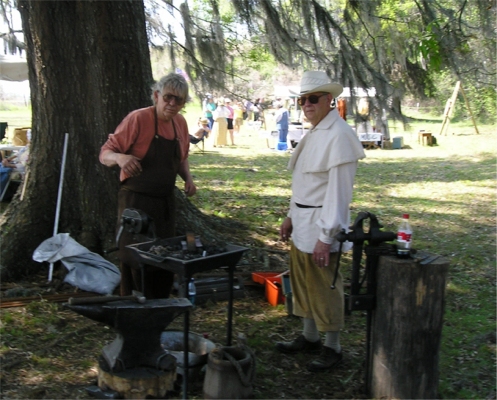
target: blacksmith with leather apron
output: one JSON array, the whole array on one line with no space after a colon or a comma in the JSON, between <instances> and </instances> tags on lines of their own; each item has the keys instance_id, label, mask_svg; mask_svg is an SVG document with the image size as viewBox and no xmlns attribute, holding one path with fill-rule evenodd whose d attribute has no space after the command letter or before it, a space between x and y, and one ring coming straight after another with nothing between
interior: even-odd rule
<instances>
[{"instance_id":1,"label":"blacksmith with leather apron","mask_svg":"<svg viewBox=\"0 0 497 400\"><path fill-rule=\"evenodd\" d=\"M127 208L139 209L153 219L157 238L175 237L175 200L174 191L177 174L185 181L184 189L186 196L194 196L196 189L189 168L188 157L189 133L186 121L179 112L183 107L188 97L188 85L185 79L180 75L173 73L164 77L152 87L154 106L136 110L127 115L102 147L100 154L100 162L109 167L117 166L121 167L120 176L120 189L118 195L118 229L123 210ZM130 295L132 290L142 290L141 273L137 263L125 246L140 241L130 232L122 232L119 253L121 273L120 295ZM169 297L174 277L174 273L154 267L147 266L145 270L145 297L150 298L165 298Z\"/></svg>"}]
</instances>

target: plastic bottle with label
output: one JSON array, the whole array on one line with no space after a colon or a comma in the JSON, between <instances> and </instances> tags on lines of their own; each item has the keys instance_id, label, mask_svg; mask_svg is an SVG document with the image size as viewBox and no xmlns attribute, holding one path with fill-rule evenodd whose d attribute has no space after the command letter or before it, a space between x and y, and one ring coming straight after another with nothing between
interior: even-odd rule
<instances>
[{"instance_id":1,"label":"plastic bottle with label","mask_svg":"<svg viewBox=\"0 0 497 400\"><path fill-rule=\"evenodd\" d=\"M397 258L410 258L410 251L412 244L412 236L413 232L409 222L409 214L403 214L403 218L401 223L398 229L397 236Z\"/></svg>"},{"instance_id":2,"label":"plastic bottle with label","mask_svg":"<svg viewBox=\"0 0 497 400\"><path fill-rule=\"evenodd\" d=\"M188 298L192 305L195 305L196 293L196 288L194 280L192 277L188 285Z\"/></svg>"}]
</instances>

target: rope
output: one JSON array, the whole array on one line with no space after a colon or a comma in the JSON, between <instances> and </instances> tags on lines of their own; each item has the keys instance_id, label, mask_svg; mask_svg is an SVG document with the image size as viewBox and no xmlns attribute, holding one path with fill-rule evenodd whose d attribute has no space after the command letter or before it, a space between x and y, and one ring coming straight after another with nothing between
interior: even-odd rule
<instances>
[{"instance_id":1,"label":"rope","mask_svg":"<svg viewBox=\"0 0 497 400\"><path fill-rule=\"evenodd\" d=\"M250 363L249 368L246 375L242 368L239 361L237 360L230 354L222 348L218 348L212 351L212 353L219 353L215 355L221 359L226 358L233 365L237 372L239 376L241 382L243 386L247 387L251 386L255 377L255 356L252 350L247 346L242 345L238 347L243 351L246 351L250 356Z\"/></svg>"}]
</instances>

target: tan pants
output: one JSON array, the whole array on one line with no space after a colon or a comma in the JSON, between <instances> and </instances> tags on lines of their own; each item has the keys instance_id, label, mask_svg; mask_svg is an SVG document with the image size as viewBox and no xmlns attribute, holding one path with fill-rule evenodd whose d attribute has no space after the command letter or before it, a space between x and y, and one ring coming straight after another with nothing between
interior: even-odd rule
<instances>
[{"instance_id":1,"label":"tan pants","mask_svg":"<svg viewBox=\"0 0 497 400\"><path fill-rule=\"evenodd\" d=\"M339 272L334 290L330 288L333 281L338 253L330 253L330 262L328 267L319 268L312 258L312 254L301 252L292 243L290 255L290 264L291 284L293 300L293 314L305 318L314 319L318 330L322 332L331 331L338 331L344 327L344 295L342 277Z\"/></svg>"}]
</instances>

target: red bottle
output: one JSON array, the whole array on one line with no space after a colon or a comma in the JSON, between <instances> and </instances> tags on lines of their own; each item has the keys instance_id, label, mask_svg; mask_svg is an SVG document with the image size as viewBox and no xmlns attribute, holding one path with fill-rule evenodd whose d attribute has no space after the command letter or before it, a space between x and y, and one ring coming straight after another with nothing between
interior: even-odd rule
<instances>
[{"instance_id":1,"label":"red bottle","mask_svg":"<svg viewBox=\"0 0 497 400\"><path fill-rule=\"evenodd\" d=\"M410 258L410 251L412 244L412 234L413 232L409 222L409 214L403 214L403 218L401 223L398 229L397 238L397 258Z\"/></svg>"}]
</instances>

